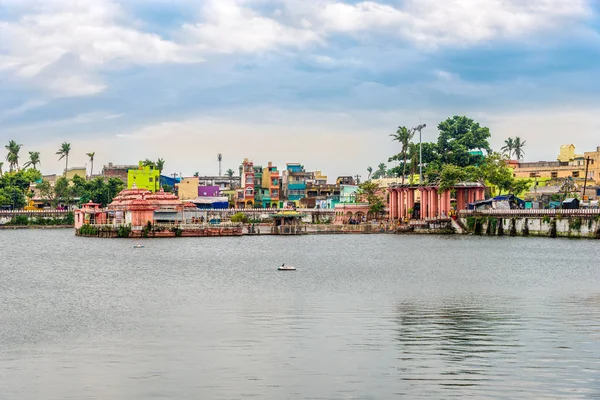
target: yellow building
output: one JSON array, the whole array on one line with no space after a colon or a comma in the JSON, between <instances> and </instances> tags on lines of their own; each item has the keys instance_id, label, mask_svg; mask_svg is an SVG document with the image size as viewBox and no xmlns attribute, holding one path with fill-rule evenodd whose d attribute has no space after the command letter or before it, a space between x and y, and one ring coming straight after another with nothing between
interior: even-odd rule
<instances>
[{"instance_id":1,"label":"yellow building","mask_svg":"<svg viewBox=\"0 0 600 400\"><path fill-rule=\"evenodd\" d=\"M521 162L516 165L513 171L513 176L517 178L544 178L551 179L580 178L584 178L585 174L585 167L584 156L575 153L575 147L572 143L560 146L559 153L556 161Z\"/></svg>"},{"instance_id":2,"label":"yellow building","mask_svg":"<svg viewBox=\"0 0 600 400\"><path fill-rule=\"evenodd\" d=\"M71 180L77 175L85 180L87 176L87 172L85 167L73 167L68 169L67 168L65 176L68 180Z\"/></svg>"},{"instance_id":3,"label":"yellow building","mask_svg":"<svg viewBox=\"0 0 600 400\"><path fill-rule=\"evenodd\" d=\"M132 169L128 171L127 176L127 185L128 189L135 187L139 189L145 189L150 191L154 193L158 191L160 187L160 171L153 166L143 166L143 162L139 162L138 169Z\"/></svg>"},{"instance_id":4,"label":"yellow building","mask_svg":"<svg viewBox=\"0 0 600 400\"><path fill-rule=\"evenodd\" d=\"M178 184L178 193L179 199L183 201L188 200L195 200L198 196L199 181L198 177L190 177L188 178L182 178Z\"/></svg>"},{"instance_id":5,"label":"yellow building","mask_svg":"<svg viewBox=\"0 0 600 400\"><path fill-rule=\"evenodd\" d=\"M600 146L598 146L595 152L584 152L584 161L589 158L590 159L588 167L588 178L595 182L596 184L600 184Z\"/></svg>"}]
</instances>

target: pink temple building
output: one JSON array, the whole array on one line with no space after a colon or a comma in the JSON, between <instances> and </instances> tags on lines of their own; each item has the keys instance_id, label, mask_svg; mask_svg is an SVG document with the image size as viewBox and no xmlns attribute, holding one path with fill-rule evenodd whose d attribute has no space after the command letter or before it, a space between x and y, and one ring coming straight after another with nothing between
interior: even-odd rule
<instances>
[{"instance_id":1,"label":"pink temple building","mask_svg":"<svg viewBox=\"0 0 600 400\"><path fill-rule=\"evenodd\" d=\"M389 219L393 221L399 220L401 221L410 218L423 220L445 218L449 216L451 211L465 210L468 204L485 198L485 191L486 187L483 184L475 182L466 182L455 185L451 190L441 191L437 185L416 186L402 185L395 185L388 188L389 196ZM456 193L455 206L452 206L451 192L453 189Z\"/></svg>"}]
</instances>

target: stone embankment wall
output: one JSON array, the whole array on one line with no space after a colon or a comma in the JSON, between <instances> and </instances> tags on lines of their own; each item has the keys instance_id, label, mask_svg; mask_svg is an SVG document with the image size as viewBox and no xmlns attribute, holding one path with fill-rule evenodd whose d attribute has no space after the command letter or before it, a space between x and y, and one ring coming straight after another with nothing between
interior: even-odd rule
<instances>
[{"instance_id":1,"label":"stone embankment wall","mask_svg":"<svg viewBox=\"0 0 600 400\"><path fill-rule=\"evenodd\" d=\"M467 233L494 236L528 236L551 237L592 238L600 239L600 215L590 215L580 214L563 215L558 213L545 215L487 215L481 214L461 215L458 220Z\"/></svg>"}]
</instances>

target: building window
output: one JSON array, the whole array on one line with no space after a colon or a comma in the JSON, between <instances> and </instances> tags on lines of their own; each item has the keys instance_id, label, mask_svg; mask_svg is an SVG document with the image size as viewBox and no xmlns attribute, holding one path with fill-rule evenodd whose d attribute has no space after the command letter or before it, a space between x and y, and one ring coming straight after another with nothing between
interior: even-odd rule
<instances>
[{"instance_id":1,"label":"building window","mask_svg":"<svg viewBox=\"0 0 600 400\"><path fill-rule=\"evenodd\" d=\"M530 178L534 178L538 175L534 172L531 172L529 175Z\"/></svg>"},{"instance_id":2,"label":"building window","mask_svg":"<svg viewBox=\"0 0 600 400\"><path fill-rule=\"evenodd\" d=\"M151 176L149 179L149 182L153 182L153 178Z\"/></svg>"},{"instance_id":3,"label":"building window","mask_svg":"<svg viewBox=\"0 0 600 400\"><path fill-rule=\"evenodd\" d=\"M573 171L572 173L572 177L577 178L579 177L579 171Z\"/></svg>"},{"instance_id":4,"label":"building window","mask_svg":"<svg viewBox=\"0 0 600 400\"><path fill-rule=\"evenodd\" d=\"M552 171L551 174L551 178L557 178L558 176L558 172L554 171Z\"/></svg>"}]
</instances>

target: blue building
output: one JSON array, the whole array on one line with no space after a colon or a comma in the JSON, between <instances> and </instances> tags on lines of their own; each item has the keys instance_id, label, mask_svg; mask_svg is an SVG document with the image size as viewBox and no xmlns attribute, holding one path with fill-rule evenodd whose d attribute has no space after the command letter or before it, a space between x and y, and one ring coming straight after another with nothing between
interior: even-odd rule
<instances>
[{"instance_id":1,"label":"blue building","mask_svg":"<svg viewBox=\"0 0 600 400\"><path fill-rule=\"evenodd\" d=\"M306 172L304 166L298 163L288 163L282 175L282 192L285 199L289 202L293 202L297 205L302 198L306 197L306 183L310 174Z\"/></svg>"}]
</instances>

